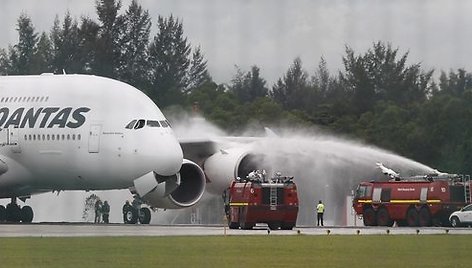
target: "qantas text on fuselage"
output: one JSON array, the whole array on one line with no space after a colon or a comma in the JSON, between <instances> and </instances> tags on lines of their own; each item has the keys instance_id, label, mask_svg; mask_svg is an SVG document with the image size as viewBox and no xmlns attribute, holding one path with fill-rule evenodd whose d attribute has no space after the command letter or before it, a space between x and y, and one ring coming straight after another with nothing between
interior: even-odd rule
<instances>
[{"instance_id":1,"label":"qantas text on fuselage","mask_svg":"<svg viewBox=\"0 0 472 268\"><path fill-rule=\"evenodd\" d=\"M63 108L59 107L51 107L29 108L22 107L12 111L6 107L2 107L0 110L0 128L18 127L21 128L51 128L55 127L64 128L77 128L83 125L86 120L85 116L91 109L87 107L77 107L79 108L67 107Z\"/></svg>"}]
</instances>

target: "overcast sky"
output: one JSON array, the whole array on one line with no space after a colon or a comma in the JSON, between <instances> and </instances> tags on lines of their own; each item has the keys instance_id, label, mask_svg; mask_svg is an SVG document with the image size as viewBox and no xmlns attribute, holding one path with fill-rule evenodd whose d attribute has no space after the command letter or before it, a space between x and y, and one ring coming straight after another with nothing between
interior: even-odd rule
<instances>
[{"instance_id":1,"label":"overcast sky","mask_svg":"<svg viewBox=\"0 0 472 268\"><path fill-rule=\"evenodd\" d=\"M462 0L383 0L230 0L140 0L141 5L150 11L154 27L158 15L167 16L171 14L183 19L184 31L192 45L201 45L208 61L209 70L217 83L228 82L235 73L234 65L240 66L244 71L248 71L251 65L259 65L264 78L271 84L285 73L295 57L300 56L305 68L312 74L322 56L326 59L331 71L342 69L341 58L344 54L344 45L350 45L357 53L364 53L375 42L379 40L391 42L394 47L398 47L402 53L410 51L410 63L421 62L426 69L447 70L461 68L472 71L472 55L470 51L472 18L469 13L472 9L472 1ZM95 0L0 0L0 48L17 42L16 22L21 12L26 12L32 19L37 31L50 31L56 14L62 18L68 9L75 18L85 15L95 18ZM122 11L126 9L131 0L124 0Z\"/></svg>"}]
</instances>

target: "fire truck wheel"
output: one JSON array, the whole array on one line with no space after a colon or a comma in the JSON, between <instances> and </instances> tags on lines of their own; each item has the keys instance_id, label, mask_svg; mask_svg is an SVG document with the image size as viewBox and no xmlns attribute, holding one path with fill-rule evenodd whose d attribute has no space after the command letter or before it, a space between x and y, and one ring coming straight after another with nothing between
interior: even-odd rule
<instances>
[{"instance_id":1,"label":"fire truck wheel","mask_svg":"<svg viewBox=\"0 0 472 268\"><path fill-rule=\"evenodd\" d=\"M458 217L452 217L451 220L451 226L455 228L455 227L459 227L461 225L460 221Z\"/></svg>"},{"instance_id":2,"label":"fire truck wheel","mask_svg":"<svg viewBox=\"0 0 472 268\"><path fill-rule=\"evenodd\" d=\"M294 226L294 224L288 223L284 223L283 225L282 223L281 229L284 230L292 230Z\"/></svg>"},{"instance_id":3,"label":"fire truck wheel","mask_svg":"<svg viewBox=\"0 0 472 268\"><path fill-rule=\"evenodd\" d=\"M365 226L376 226L377 224L376 213L371 207L367 207L364 209L363 216L363 221Z\"/></svg>"},{"instance_id":4,"label":"fire truck wheel","mask_svg":"<svg viewBox=\"0 0 472 268\"><path fill-rule=\"evenodd\" d=\"M280 227L281 226L279 222L270 222L269 221L268 226L271 230L278 230Z\"/></svg>"},{"instance_id":5,"label":"fire truck wheel","mask_svg":"<svg viewBox=\"0 0 472 268\"><path fill-rule=\"evenodd\" d=\"M419 225L422 226L431 226L432 224L431 216L428 208L424 207L422 207L419 212Z\"/></svg>"},{"instance_id":6,"label":"fire truck wheel","mask_svg":"<svg viewBox=\"0 0 472 268\"><path fill-rule=\"evenodd\" d=\"M377 224L380 226L390 226L390 228L393 224L393 221L392 221L388 212L386 208L382 207L377 212Z\"/></svg>"},{"instance_id":7,"label":"fire truck wheel","mask_svg":"<svg viewBox=\"0 0 472 268\"><path fill-rule=\"evenodd\" d=\"M238 229L239 228L239 224L236 222L230 222L228 226L230 229Z\"/></svg>"},{"instance_id":8,"label":"fire truck wheel","mask_svg":"<svg viewBox=\"0 0 472 268\"><path fill-rule=\"evenodd\" d=\"M406 219L408 226L413 227L415 227L419 225L419 217L418 213L414 207L410 207L407 212Z\"/></svg>"},{"instance_id":9,"label":"fire truck wheel","mask_svg":"<svg viewBox=\"0 0 472 268\"><path fill-rule=\"evenodd\" d=\"M252 229L254 226L254 224L245 222L242 222L240 223L241 229L248 230Z\"/></svg>"}]
</instances>

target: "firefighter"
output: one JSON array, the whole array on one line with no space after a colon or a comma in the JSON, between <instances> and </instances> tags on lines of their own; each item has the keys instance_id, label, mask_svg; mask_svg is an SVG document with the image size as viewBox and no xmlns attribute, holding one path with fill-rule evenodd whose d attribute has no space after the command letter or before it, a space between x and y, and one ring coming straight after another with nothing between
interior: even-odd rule
<instances>
[{"instance_id":1,"label":"firefighter","mask_svg":"<svg viewBox=\"0 0 472 268\"><path fill-rule=\"evenodd\" d=\"M94 223L100 223L101 219L101 213L102 203L100 199L98 197L95 203L95 216Z\"/></svg>"},{"instance_id":2,"label":"firefighter","mask_svg":"<svg viewBox=\"0 0 472 268\"><path fill-rule=\"evenodd\" d=\"M107 201L104 201L103 205L102 206L102 218L104 223L109 223L109 217L110 207Z\"/></svg>"},{"instance_id":3,"label":"firefighter","mask_svg":"<svg viewBox=\"0 0 472 268\"><path fill-rule=\"evenodd\" d=\"M321 200L320 199L316 208L317 212L317 226L320 226L320 222L321 222L321 226L324 226L323 221L323 216L325 208L325 207Z\"/></svg>"}]
</instances>

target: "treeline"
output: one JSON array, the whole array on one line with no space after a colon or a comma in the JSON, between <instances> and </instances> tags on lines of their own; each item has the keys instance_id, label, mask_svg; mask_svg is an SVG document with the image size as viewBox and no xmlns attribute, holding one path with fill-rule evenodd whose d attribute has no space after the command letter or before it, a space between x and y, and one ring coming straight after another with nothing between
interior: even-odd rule
<instances>
[{"instance_id":1,"label":"treeline","mask_svg":"<svg viewBox=\"0 0 472 268\"><path fill-rule=\"evenodd\" d=\"M191 45L185 36L182 21L172 16L166 17L159 16L156 21L156 34L151 37L151 28L154 22L149 13L134 0L126 9L117 0L97 0L96 7L98 21L85 17L75 19L67 12L61 21L57 16L49 33L37 33L28 14L23 14L18 18L17 29L19 36L18 43L0 50L0 75L39 74L44 72L93 74L114 78L131 84L144 91L162 108L178 107L189 110L196 102L207 119L233 134L248 128L277 127L315 127L350 136L395 152L444 171L472 174L472 74L462 69L440 74L439 81L433 80L433 70L423 70L420 63L408 64L408 53L402 53L388 43L378 42L365 52L357 53L347 45L343 59L343 69L335 73L329 73L326 62L322 57L317 68L311 74L304 69L302 61L296 57L284 75L271 87L260 74L260 67L254 66L249 70L237 69L232 80L224 84L216 84L207 69L207 62L200 47Z\"/></svg>"}]
</instances>

